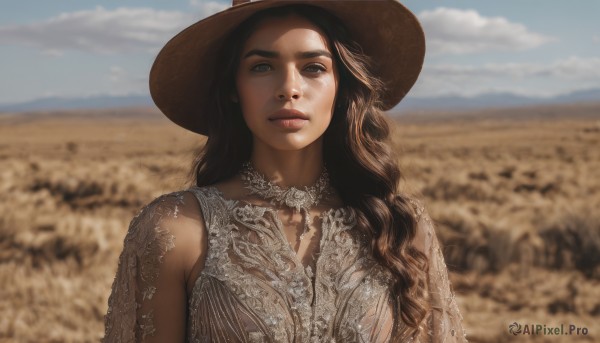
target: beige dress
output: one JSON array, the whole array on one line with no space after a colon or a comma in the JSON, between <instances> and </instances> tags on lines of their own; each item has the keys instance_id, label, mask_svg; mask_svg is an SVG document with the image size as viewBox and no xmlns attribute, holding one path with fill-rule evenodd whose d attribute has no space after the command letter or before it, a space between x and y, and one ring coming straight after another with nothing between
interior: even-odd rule
<instances>
[{"instance_id":1,"label":"beige dress","mask_svg":"<svg viewBox=\"0 0 600 343\"><path fill-rule=\"evenodd\" d=\"M314 267L303 265L283 233L281 221L273 207L255 205L245 201L229 200L216 187L193 187L187 190L193 197L184 191L163 195L144 207L132 221L124 243L105 318L105 342L134 342L147 340L174 325L181 327L188 342L389 342L393 319L389 288L391 275L373 259L368 241L354 230L355 218L352 208L330 208L321 213L319 220L321 231ZM414 202L423 248L430 258L428 285L432 310L420 337L419 342L466 342L462 319L448 277L442 253L430 219L422 206ZM188 243L180 234L182 226L188 231L195 230L189 219L194 213L203 219L206 228L207 246L204 266L183 300L173 299L187 305L184 320L169 315L169 295L171 290L161 288L172 277L163 265L168 258L176 259L174 251ZM196 198L198 203L191 204L189 200Z\"/></svg>"}]
</instances>

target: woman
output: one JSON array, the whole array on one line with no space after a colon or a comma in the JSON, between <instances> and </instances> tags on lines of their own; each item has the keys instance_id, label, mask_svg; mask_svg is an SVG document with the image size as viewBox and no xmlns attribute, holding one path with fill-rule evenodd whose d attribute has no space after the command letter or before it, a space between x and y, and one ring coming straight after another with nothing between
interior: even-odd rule
<instances>
[{"instance_id":1,"label":"woman","mask_svg":"<svg viewBox=\"0 0 600 343\"><path fill-rule=\"evenodd\" d=\"M460 314L449 284L445 265L431 221L420 203L397 190L400 173L388 144L389 128L381 111L395 106L414 83L422 65L424 50L423 34L414 16L398 2L288 1L237 3L231 8L197 23L173 38L159 54L151 72L151 92L156 103L169 118L185 128L208 136L208 141L196 159L193 171L196 187L162 196L147 205L132 221L119 262L106 317L106 341L191 342L353 342L465 341Z\"/></svg>"}]
</instances>

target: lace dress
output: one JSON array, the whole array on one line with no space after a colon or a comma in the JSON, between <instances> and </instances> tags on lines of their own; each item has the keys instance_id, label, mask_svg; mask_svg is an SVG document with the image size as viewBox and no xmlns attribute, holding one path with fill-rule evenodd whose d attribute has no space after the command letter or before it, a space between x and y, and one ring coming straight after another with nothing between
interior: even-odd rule
<instances>
[{"instance_id":1,"label":"lace dress","mask_svg":"<svg viewBox=\"0 0 600 343\"><path fill-rule=\"evenodd\" d=\"M132 221L125 239L105 318L105 342L157 341L158 337L169 337L168 341L209 342L390 342L393 319L389 289L391 275L372 258L367 240L352 229L356 223L352 208L331 208L322 212L319 220L321 231L314 266L303 264L281 230L282 224L274 208L228 199L215 187L193 187L188 190L164 195L145 206ZM430 259L428 286L432 310L419 337L418 342L466 342L466 336L462 328L462 318L449 282L443 256L430 219L422 206L415 202L415 212L418 220L422 247ZM205 261L197 276L190 276L192 286L186 291L184 278L171 267L194 258ZM205 251L202 258L183 252L198 244L199 219L205 226Z\"/></svg>"}]
</instances>

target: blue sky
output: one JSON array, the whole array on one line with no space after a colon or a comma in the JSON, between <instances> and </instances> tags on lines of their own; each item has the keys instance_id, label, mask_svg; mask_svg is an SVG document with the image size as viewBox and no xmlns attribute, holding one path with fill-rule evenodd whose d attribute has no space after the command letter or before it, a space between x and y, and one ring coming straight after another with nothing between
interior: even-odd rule
<instances>
[{"instance_id":1,"label":"blue sky","mask_svg":"<svg viewBox=\"0 0 600 343\"><path fill-rule=\"evenodd\" d=\"M466 0L409 0L402 2L419 17L424 27L428 41L426 62L420 78L409 96L418 97L453 95L471 96L493 92L507 92L521 95L546 97L580 90L600 88L600 21L596 18L600 10L600 1L594 0L504 0L500 1ZM231 2L218 0L122 1L57 0L19 1L0 0L0 104L20 102L49 96L74 97L105 95L147 94L147 76L154 57L162 46L172 35L201 18L226 7Z\"/></svg>"}]
</instances>

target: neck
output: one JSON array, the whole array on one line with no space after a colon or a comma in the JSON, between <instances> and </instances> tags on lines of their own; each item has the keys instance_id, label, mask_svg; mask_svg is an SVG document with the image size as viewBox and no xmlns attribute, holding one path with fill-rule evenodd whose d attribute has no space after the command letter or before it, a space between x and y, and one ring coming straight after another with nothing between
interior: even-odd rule
<instances>
[{"instance_id":1,"label":"neck","mask_svg":"<svg viewBox=\"0 0 600 343\"><path fill-rule=\"evenodd\" d=\"M313 185L319 177L324 167L322 148L322 140L320 139L303 149L291 151L277 150L259 142L255 141L250 161L256 170L272 181L283 187L289 187L293 186L300 187Z\"/></svg>"}]
</instances>

